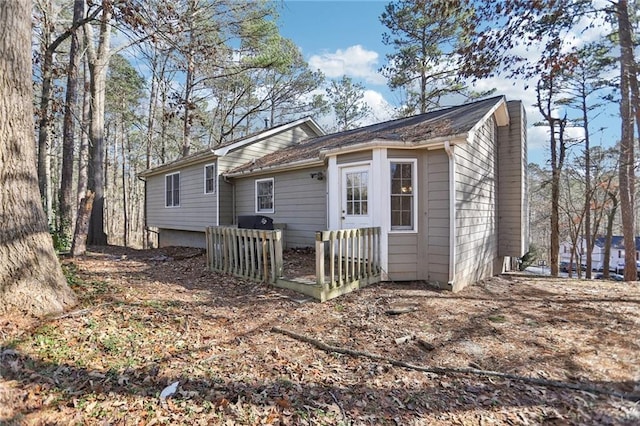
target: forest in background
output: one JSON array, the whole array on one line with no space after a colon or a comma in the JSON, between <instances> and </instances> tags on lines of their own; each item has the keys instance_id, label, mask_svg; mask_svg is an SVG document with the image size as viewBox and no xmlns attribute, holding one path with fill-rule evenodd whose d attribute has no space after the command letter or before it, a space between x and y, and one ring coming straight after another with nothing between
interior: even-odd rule
<instances>
[{"instance_id":1,"label":"forest in background","mask_svg":"<svg viewBox=\"0 0 640 426\"><path fill-rule=\"evenodd\" d=\"M363 87L346 76L338 80L328 80L318 71L310 69L296 44L280 35L277 24L278 3L263 1L239 2L231 0L133 1L36 0L33 12L33 41L38 177L42 198L56 246L67 251L76 237L88 232L88 243L143 247L153 244L153 235L144 232L144 183L136 176L142 170L245 135L307 115L333 114L336 130L352 128L370 112L363 100ZM473 80L500 73L516 77L536 77L537 107L544 119L539 125L549 129L549 161L543 165L530 164L531 236L540 256L557 265L559 241L610 235L633 235L638 227L634 123L638 126L637 77L635 54L638 15L636 2L543 1L533 5L515 0L487 2L473 10L467 2L441 0L432 2L390 1L380 19L389 30L380 37L394 49L381 71L403 100L394 113L399 116L426 112L446 104L447 96L461 95L470 100L488 94L473 92ZM599 131L590 127L590 119L608 109L621 110L622 140L610 150L595 146L589 139ZM570 46L562 42L569 31L579 31L581 25L603 25L605 36L585 46ZM533 60L514 56L508 48L519 44L525 47L546 42L547 49Z\"/></svg>"}]
</instances>

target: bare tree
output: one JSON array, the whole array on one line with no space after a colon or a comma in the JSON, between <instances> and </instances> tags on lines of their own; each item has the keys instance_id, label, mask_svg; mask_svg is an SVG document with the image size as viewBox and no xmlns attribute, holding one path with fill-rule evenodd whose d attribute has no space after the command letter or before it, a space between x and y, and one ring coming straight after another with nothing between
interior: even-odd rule
<instances>
[{"instance_id":1,"label":"bare tree","mask_svg":"<svg viewBox=\"0 0 640 426\"><path fill-rule=\"evenodd\" d=\"M558 75L552 72L540 77L537 87L537 107L544 119L545 123L549 127L550 139L551 163L551 203L550 226L551 230L550 239L550 268L552 276L558 276L559 268L559 242L560 238L559 217L560 181L561 175L565 160L567 147L564 136L565 136L566 117L562 118L552 116L555 106L554 101L561 89L557 86L558 80Z\"/></svg>"},{"instance_id":2,"label":"bare tree","mask_svg":"<svg viewBox=\"0 0 640 426\"><path fill-rule=\"evenodd\" d=\"M639 112L637 93L637 77L633 49L632 30L628 12L628 5L626 0L620 0L615 4L618 26L618 37L621 51L620 64L620 93L621 97L620 108L620 114L622 119L621 128L620 161L619 171L620 193L620 206L622 218L625 253L625 262L624 275L625 281L635 281L637 277L635 254L636 250L634 221L635 217L635 159L634 136L634 114ZM637 103L632 106L633 102Z\"/></svg>"},{"instance_id":3,"label":"bare tree","mask_svg":"<svg viewBox=\"0 0 640 426\"><path fill-rule=\"evenodd\" d=\"M58 234L66 240L70 240L73 229L72 223L73 215L72 208L74 204L73 199L73 178L75 122L74 116L77 106L78 71L81 63L80 45L77 28L71 35L71 41L69 51L69 63L67 69L67 78L63 128L63 139L62 170L59 197L59 215ZM73 16L74 28L84 17L84 0L74 0L74 11Z\"/></svg>"}]
</instances>

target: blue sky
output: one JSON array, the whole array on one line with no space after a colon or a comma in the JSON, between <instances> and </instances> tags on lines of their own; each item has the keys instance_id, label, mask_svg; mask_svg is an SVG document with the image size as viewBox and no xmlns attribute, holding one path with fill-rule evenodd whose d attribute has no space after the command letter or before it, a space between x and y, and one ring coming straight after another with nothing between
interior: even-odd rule
<instances>
[{"instance_id":1,"label":"blue sky","mask_svg":"<svg viewBox=\"0 0 640 426\"><path fill-rule=\"evenodd\" d=\"M374 109L373 121L383 121L389 118L389 109L398 103L397 96L388 90L385 80L377 71L385 64L390 48L382 44L382 34L386 29L378 19L388 1L353 0L349 1L284 0L280 9L280 30L282 35L293 40L301 49L310 66L322 70L328 78L339 78L344 74L364 84L367 89L365 99ZM528 133L529 161L543 165L549 157L547 136L544 128L531 126L541 118L533 105L535 101L534 82L527 83L522 81L510 81L498 78L479 82L477 89L497 88L496 94L505 94L508 100L521 99L527 110L529 126ZM597 126L609 128L604 132L592 136L592 144L609 146L617 141L620 127L617 107L611 106L597 118ZM599 30L593 29L573 36L572 43L577 44L599 37Z\"/></svg>"}]
</instances>

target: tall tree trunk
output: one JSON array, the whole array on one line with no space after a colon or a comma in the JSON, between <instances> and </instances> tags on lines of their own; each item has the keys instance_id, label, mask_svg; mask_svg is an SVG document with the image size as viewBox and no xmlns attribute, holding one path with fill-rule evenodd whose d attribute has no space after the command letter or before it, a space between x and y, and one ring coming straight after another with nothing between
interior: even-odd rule
<instances>
[{"instance_id":1,"label":"tall tree trunk","mask_svg":"<svg viewBox=\"0 0 640 426\"><path fill-rule=\"evenodd\" d=\"M552 276L557 277L559 270L559 249L560 231L559 227L560 189L560 179L566 153L566 146L564 140L564 120L552 117L553 106L552 99L555 94L554 79L554 75L548 75L545 83L548 87L542 89L543 83L542 79L538 84L537 91L537 105L539 110L549 127L550 134L551 168L552 173L551 184L550 239L550 271ZM548 90L546 99L542 99L542 90ZM556 138L556 127L558 130L558 134Z\"/></svg>"},{"instance_id":2,"label":"tall tree trunk","mask_svg":"<svg viewBox=\"0 0 640 426\"><path fill-rule=\"evenodd\" d=\"M85 254L86 248L87 237L94 196L93 192L87 190L84 197L79 203L78 211L73 242L71 249L72 256L80 256Z\"/></svg>"},{"instance_id":3,"label":"tall tree trunk","mask_svg":"<svg viewBox=\"0 0 640 426\"><path fill-rule=\"evenodd\" d=\"M192 99L191 101L193 87L194 75L194 71L195 67L193 63L193 59L191 55L188 56L188 67L186 76L185 89L184 106L183 129L182 156L185 157L189 155L191 142L191 126L192 116L191 107Z\"/></svg>"},{"instance_id":4,"label":"tall tree trunk","mask_svg":"<svg viewBox=\"0 0 640 426\"><path fill-rule=\"evenodd\" d=\"M147 122L146 147L145 158L145 168L148 169L151 167L151 150L153 139L155 125L158 100L158 86L159 82L158 69L158 50L154 48L157 46L154 44L151 61L152 81L149 102ZM143 217L144 222L143 227L143 248L150 248L152 244L151 238L151 234L147 228L146 224L147 212L147 207L146 203L147 199L146 186L146 181L144 182L145 188L145 195L143 203Z\"/></svg>"},{"instance_id":5,"label":"tall tree trunk","mask_svg":"<svg viewBox=\"0 0 640 426\"><path fill-rule=\"evenodd\" d=\"M74 203L72 190L73 184L74 146L75 126L74 113L77 108L77 99L78 71L80 64L81 57L78 50L79 44L77 29L72 33L69 54L69 65L67 69L67 78L66 99L64 111L62 168L59 201L59 227L58 229L60 236L66 236L69 241L73 232L72 222L73 216L72 208ZM80 21L84 15L84 0L74 0L74 9L73 20L74 24Z\"/></svg>"},{"instance_id":6,"label":"tall tree trunk","mask_svg":"<svg viewBox=\"0 0 640 426\"><path fill-rule=\"evenodd\" d=\"M610 198L612 203L612 207L606 215L607 219L606 232L604 244L603 275L604 278L609 278L610 274L610 268L611 246L613 238L613 227L615 219L618 206L618 200L616 194L609 192L608 194Z\"/></svg>"},{"instance_id":7,"label":"tall tree trunk","mask_svg":"<svg viewBox=\"0 0 640 426\"><path fill-rule=\"evenodd\" d=\"M89 56L89 69L91 78L90 127L89 174L88 187L95 195L89 227L89 232L87 240L89 244L100 245L107 245L107 236L104 230L104 187L105 183L104 176L104 125L106 77L110 56L110 45L112 6L108 0L102 0L103 8L100 23L100 34L97 48L93 45L92 28L88 25L84 27L87 35L87 52Z\"/></svg>"},{"instance_id":8,"label":"tall tree trunk","mask_svg":"<svg viewBox=\"0 0 640 426\"><path fill-rule=\"evenodd\" d=\"M52 36L49 23L45 19L43 38L41 48L43 57L40 72L42 77L40 103L38 114L39 118L38 127L38 154L37 159L39 190L48 220L51 221L52 211L52 204L50 198L50 191L51 183L49 161L50 133L51 119L50 115L52 98L53 64L53 56L54 50L50 49ZM51 11L47 11L44 16L49 16Z\"/></svg>"},{"instance_id":9,"label":"tall tree trunk","mask_svg":"<svg viewBox=\"0 0 640 426\"><path fill-rule=\"evenodd\" d=\"M583 114L583 126L585 134L585 199L584 203L585 215L584 231L586 247L586 265L585 278L592 279L592 256L594 245L595 235L592 235L591 224L591 204L593 197L591 185L591 160L590 145L589 122L586 94L586 90L582 90L581 107Z\"/></svg>"},{"instance_id":10,"label":"tall tree trunk","mask_svg":"<svg viewBox=\"0 0 640 426\"><path fill-rule=\"evenodd\" d=\"M635 243L635 206L634 202L635 188L635 173L634 169L635 163L634 136L634 111L631 106L630 80L631 74L634 70L633 44L631 34L631 25L628 14L627 0L620 0L615 4L618 17L618 29L621 52L620 68L621 72L620 86L621 98L620 106L621 124L620 167L619 171L620 191L620 202L625 253L625 260L624 277L625 281L633 281L637 279L637 275L635 255L636 248Z\"/></svg>"},{"instance_id":11,"label":"tall tree trunk","mask_svg":"<svg viewBox=\"0 0 640 426\"><path fill-rule=\"evenodd\" d=\"M90 78L88 68L88 60L85 55L83 62L84 69L83 76L84 81L83 88L82 121L80 136L80 144L78 154L78 171L77 194L77 202L78 206L86 194L88 183L88 170L89 148L89 143L90 103Z\"/></svg>"},{"instance_id":12,"label":"tall tree trunk","mask_svg":"<svg viewBox=\"0 0 640 426\"><path fill-rule=\"evenodd\" d=\"M0 147L0 216L2 223L0 230L0 312L14 311L37 315L59 312L76 303L75 296L67 284L55 254L49 233L46 217L39 197L37 173L35 169L36 155L34 148L33 97L31 58L31 1L10 1L3 3L0 9L0 27L9 36L0 39Z\"/></svg>"},{"instance_id":13,"label":"tall tree trunk","mask_svg":"<svg viewBox=\"0 0 640 426\"><path fill-rule=\"evenodd\" d=\"M122 171L122 196L123 228L123 242L125 247L128 247L128 228L127 195L128 197L127 190L126 167L125 144L124 128L121 141L122 163L121 167Z\"/></svg>"}]
</instances>

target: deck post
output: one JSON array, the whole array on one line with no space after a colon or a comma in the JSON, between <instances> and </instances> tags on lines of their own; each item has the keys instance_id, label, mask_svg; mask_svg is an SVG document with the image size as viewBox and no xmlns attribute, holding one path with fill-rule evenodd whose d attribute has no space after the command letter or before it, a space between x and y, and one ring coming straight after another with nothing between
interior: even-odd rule
<instances>
[{"instance_id":1,"label":"deck post","mask_svg":"<svg viewBox=\"0 0 640 426\"><path fill-rule=\"evenodd\" d=\"M316 252L316 283L320 285L324 285L324 279L325 281L324 273L325 269L324 264L324 258L325 256L323 232L318 230L316 233L315 254Z\"/></svg>"},{"instance_id":2,"label":"deck post","mask_svg":"<svg viewBox=\"0 0 640 426\"><path fill-rule=\"evenodd\" d=\"M283 252L282 231L277 229L274 234L274 238L273 242L271 246L272 254L272 259L275 259L275 264L273 272L273 277L272 275L271 280L274 284L277 280L277 279L282 277L283 273Z\"/></svg>"}]
</instances>

